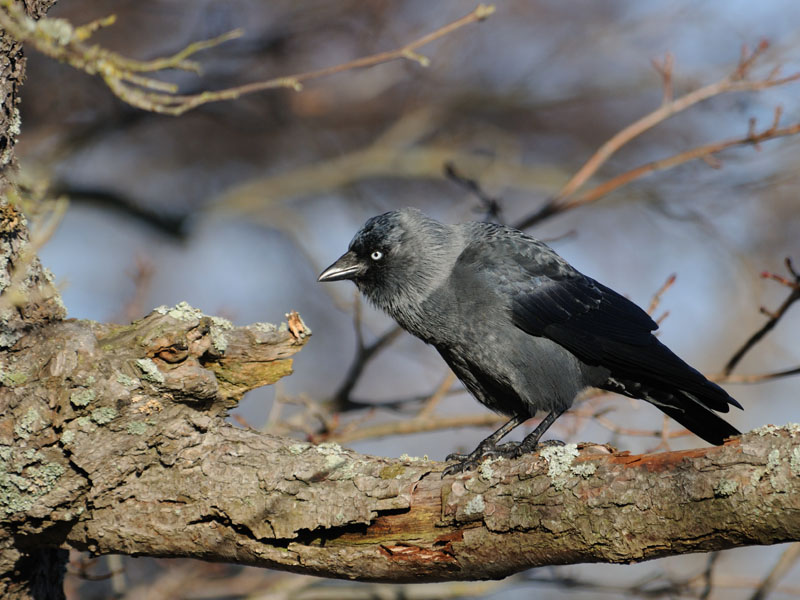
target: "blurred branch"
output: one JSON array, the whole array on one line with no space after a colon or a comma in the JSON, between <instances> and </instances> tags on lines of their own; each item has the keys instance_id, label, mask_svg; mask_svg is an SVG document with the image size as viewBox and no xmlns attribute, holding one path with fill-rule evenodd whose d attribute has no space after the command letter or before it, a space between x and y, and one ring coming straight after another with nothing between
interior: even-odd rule
<instances>
[{"instance_id":1,"label":"blurred branch","mask_svg":"<svg viewBox=\"0 0 800 600\"><path fill-rule=\"evenodd\" d=\"M752 145L758 147L759 143L767 140L794 135L800 133L800 122L783 128L777 128L777 121L781 113L781 107L775 109L775 120L770 127L761 132L754 131L751 122L749 131L745 136L733 139L709 144L685 151L664 159L653 161L645 164L614 177L602 184L559 204L557 212L569 210L591 203L614 190L650 173L669 169L693 160L709 158L718 153L729 148L742 145ZM717 163L715 167L722 166Z\"/></svg>"},{"instance_id":2,"label":"blurred branch","mask_svg":"<svg viewBox=\"0 0 800 600\"><path fill-rule=\"evenodd\" d=\"M139 61L127 58L96 45L88 45L84 43L98 28L112 25L116 18L112 16L76 28L66 20L43 18L37 21L27 15L22 4L13 0L1 0L0 5L0 26L17 40L31 44L44 54L92 75L99 75L113 92L122 100L141 109L175 116L207 103L235 99L247 94L269 89L286 88L300 91L304 82L349 70L366 67L401 59L415 61L425 68L431 61L417 52L418 49L467 25L484 20L495 11L495 6L480 4L467 15L397 49L378 53L322 69L275 78L220 90L181 96L176 85L141 75L171 69L187 70L201 73L199 64L187 59L199 51L213 47L242 35L242 30L234 30L213 39L193 43L174 55L147 61Z\"/></svg>"},{"instance_id":3,"label":"blurred branch","mask_svg":"<svg viewBox=\"0 0 800 600\"><path fill-rule=\"evenodd\" d=\"M613 179L616 185L605 184L578 197L574 196L606 162L621 148L637 137L674 115L685 110L698 103L724 93L739 91L756 91L786 84L800 79L800 72L786 77L778 77L778 68L773 69L765 78L751 81L747 79L758 58L765 52L769 45L764 39L751 53L744 46L740 60L733 72L720 80L672 100L672 60L668 57L663 64L656 63L656 68L662 78L665 87L664 100L660 107L620 131L601 146L555 196L534 213L521 220L516 226L521 229L529 227L553 215L590 202L646 173L675 166L687 161L709 156L729 146L756 142L784 135L792 135L800 131L800 125L780 130L775 125L761 134L750 133L744 138L701 147L662 161L656 161Z\"/></svg>"},{"instance_id":4,"label":"blurred branch","mask_svg":"<svg viewBox=\"0 0 800 600\"><path fill-rule=\"evenodd\" d=\"M778 281L790 289L789 295L775 312L768 311L763 306L760 311L769 317L768 321L747 340L733 355L724 368L722 374L722 381L732 381L730 374L746 354L769 332L775 327L791 305L800 300L800 274L794 268L790 257L786 257L785 264L791 279L769 272L762 272L761 277ZM800 368L768 375L750 377L746 382L757 381L790 375L800 372ZM740 377L739 381L743 381Z\"/></svg>"},{"instance_id":5,"label":"blurred branch","mask_svg":"<svg viewBox=\"0 0 800 600\"><path fill-rule=\"evenodd\" d=\"M793 543L782 553L778 561L770 572L758 588L750 598L750 600L762 600L768 596L774 589L779 581L800 559L800 543Z\"/></svg>"}]
</instances>

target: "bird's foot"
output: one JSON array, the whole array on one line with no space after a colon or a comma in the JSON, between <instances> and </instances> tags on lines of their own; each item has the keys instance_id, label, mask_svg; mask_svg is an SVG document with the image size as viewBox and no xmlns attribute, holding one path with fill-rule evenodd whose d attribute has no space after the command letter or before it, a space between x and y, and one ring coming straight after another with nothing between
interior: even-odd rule
<instances>
[{"instance_id":1,"label":"bird's foot","mask_svg":"<svg viewBox=\"0 0 800 600\"><path fill-rule=\"evenodd\" d=\"M547 447L564 446L565 442L558 440L547 440L539 442L532 447L528 447L524 442L512 441L493 446L487 445L478 446L475 451L469 454L452 453L446 457L445 462L458 461L454 464L450 465L443 470L442 477L476 469L482 461L488 458L501 458L514 459L527 453Z\"/></svg>"}]
</instances>

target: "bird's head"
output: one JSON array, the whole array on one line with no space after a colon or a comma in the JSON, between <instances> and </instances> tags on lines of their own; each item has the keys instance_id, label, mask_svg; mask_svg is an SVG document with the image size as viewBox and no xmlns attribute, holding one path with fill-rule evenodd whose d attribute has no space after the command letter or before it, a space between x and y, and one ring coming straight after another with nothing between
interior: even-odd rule
<instances>
[{"instance_id":1,"label":"bird's head","mask_svg":"<svg viewBox=\"0 0 800 600\"><path fill-rule=\"evenodd\" d=\"M318 281L324 282L350 279L357 285L360 291L378 307L394 315L400 306L421 302L448 273L453 261L447 259L456 249L451 228L429 218L416 209L408 208L372 217L353 238L346 253L320 274Z\"/></svg>"}]
</instances>

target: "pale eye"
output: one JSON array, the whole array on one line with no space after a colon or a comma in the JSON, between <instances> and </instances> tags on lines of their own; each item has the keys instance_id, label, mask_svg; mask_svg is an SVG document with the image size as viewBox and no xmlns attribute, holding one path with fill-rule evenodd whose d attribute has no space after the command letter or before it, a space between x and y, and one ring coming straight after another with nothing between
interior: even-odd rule
<instances>
[{"instance_id":1,"label":"pale eye","mask_svg":"<svg viewBox=\"0 0 800 600\"><path fill-rule=\"evenodd\" d=\"M383 253L379 250L375 250L370 254L371 259L376 261L381 259L383 257Z\"/></svg>"}]
</instances>

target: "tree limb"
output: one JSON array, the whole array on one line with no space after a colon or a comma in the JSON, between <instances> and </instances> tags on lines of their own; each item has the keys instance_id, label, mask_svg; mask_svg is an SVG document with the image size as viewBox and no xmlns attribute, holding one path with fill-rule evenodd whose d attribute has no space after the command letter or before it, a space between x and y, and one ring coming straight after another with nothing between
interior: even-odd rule
<instances>
[{"instance_id":1,"label":"tree limb","mask_svg":"<svg viewBox=\"0 0 800 600\"><path fill-rule=\"evenodd\" d=\"M800 540L800 427L765 427L719 447L636 456L609 452L599 446L551 448L515 461L487 461L479 471L441 479L442 464L419 459L387 459L360 455L334 444L317 445L235 428L224 422L225 410L256 380L284 375L286 358L303 344L289 330L260 332L258 326L214 331L214 321L186 307L159 310L127 328L72 320L44 328L18 343L15 364L4 366L3 373L26 373L0 390L3 412L0 441L4 464L0 510L4 531L31 548L70 546L95 552L227 561L331 577L394 582L497 578L535 566L581 562L630 562L682 553ZM43 350L61 345L62 351L50 354Z\"/></svg>"}]
</instances>

